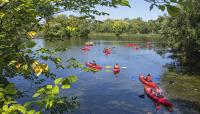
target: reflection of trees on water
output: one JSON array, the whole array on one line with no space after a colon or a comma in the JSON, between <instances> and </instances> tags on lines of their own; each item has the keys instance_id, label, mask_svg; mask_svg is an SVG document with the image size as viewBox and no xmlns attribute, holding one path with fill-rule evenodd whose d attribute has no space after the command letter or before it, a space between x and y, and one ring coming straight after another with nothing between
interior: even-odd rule
<instances>
[{"instance_id":1,"label":"reflection of trees on water","mask_svg":"<svg viewBox=\"0 0 200 114\"><path fill-rule=\"evenodd\" d=\"M169 55L168 57L174 60L173 61L173 62L169 63L166 65L169 69L170 70L178 72L176 73L191 74L200 74L200 70L199 72L200 67L200 63L198 59L200 58L200 56L198 55L192 54L194 55L190 54L193 52L189 53L183 53L176 50L155 50L159 55L163 56L167 53L171 53L170 57Z\"/></svg>"},{"instance_id":2,"label":"reflection of trees on water","mask_svg":"<svg viewBox=\"0 0 200 114\"><path fill-rule=\"evenodd\" d=\"M75 46L83 45L84 43L84 41L85 43L87 39L78 38L74 38L74 39L58 40L55 42L54 42L47 40L44 41L44 47L53 49L54 48L67 48Z\"/></svg>"},{"instance_id":3,"label":"reflection of trees on water","mask_svg":"<svg viewBox=\"0 0 200 114\"><path fill-rule=\"evenodd\" d=\"M168 70L176 71L177 73L181 73L196 74L200 74L200 60L199 62L200 55L194 53L192 50L187 52L188 53L184 53L178 50L167 49L167 46L165 44L161 43L156 43L153 47L152 49L158 54L162 56L163 57L167 56L165 55L167 54L171 54L166 57L173 59L172 60L174 61L170 63L169 62L166 66L170 69Z\"/></svg>"}]
</instances>

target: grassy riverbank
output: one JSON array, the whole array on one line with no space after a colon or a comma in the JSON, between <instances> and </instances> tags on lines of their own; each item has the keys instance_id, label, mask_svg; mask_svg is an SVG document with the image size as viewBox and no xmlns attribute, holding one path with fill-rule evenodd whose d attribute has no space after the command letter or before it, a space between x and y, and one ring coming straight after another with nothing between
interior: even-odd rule
<instances>
[{"instance_id":1,"label":"grassy riverbank","mask_svg":"<svg viewBox=\"0 0 200 114\"><path fill-rule=\"evenodd\" d=\"M159 34L130 34L124 33L119 36L117 37L122 37L123 39L123 37L138 38L152 38L156 39L161 38L161 35ZM115 37L117 36L113 33L90 33L89 36L92 37L104 36L111 37Z\"/></svg>"},{"instance_id":2,"label":"grassy riverbank","mask_svg":"<svg viewBox=\"0 0 200 114\"><path fill-rule=\"evenodd\" d=\"M200 85L199 87L200 81L200 76L196 76L182 75L177 74L174 72L167 72L163 77L161 81L163 87L166 95L175 105L175 107L179 107L180 111L184 114L190 114L188 113L194 114L198 114L200 111ZM180 105L177 105L178 104Z\"/></svg>"}]
</instances>

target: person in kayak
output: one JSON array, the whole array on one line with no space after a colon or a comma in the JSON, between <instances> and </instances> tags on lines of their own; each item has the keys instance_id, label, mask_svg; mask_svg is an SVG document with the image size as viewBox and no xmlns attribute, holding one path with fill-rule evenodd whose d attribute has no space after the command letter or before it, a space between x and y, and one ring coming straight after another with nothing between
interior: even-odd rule
<instances>
[{"instance_id":1,"label":"person in kayak","mask_svg":"<svg viewBox=\"0 0 200 114\"><path fill-rule=\"evenodd\" d=\"M92 64L95 65L97 65L95 60L93 60Z\"/></svg>"},{"instance_id":2,"label":"person in kayak","mask_svg":"<svg viewBox=\"0 0 200 114\"><path fill-rule=\"evenodd\" d=\"M163 96L160 88L155 88L157 89L151 89L152 95L153 93L156 97L163 98Z\"/></svg>"},{"instance_id":3,"label":"person in kayak","mask_svg":"<svg viewBox=\"0 0 200 114\"><path fill-rule=\"evenodd\" d=\"M145 79L146 81L151 82L152 82L152 76L149 74L148 74Z\"/></svg>"},{"instance_id":4,"label":"person in kayak","mask_svg":"<svg viewBox=\"0 0 200 114\"><path fill-rule=\"evenodd\" d=\"M119 69L120 67L118 64L118 62L114 67L114 69Z\"/></svg>"}]
</instances>

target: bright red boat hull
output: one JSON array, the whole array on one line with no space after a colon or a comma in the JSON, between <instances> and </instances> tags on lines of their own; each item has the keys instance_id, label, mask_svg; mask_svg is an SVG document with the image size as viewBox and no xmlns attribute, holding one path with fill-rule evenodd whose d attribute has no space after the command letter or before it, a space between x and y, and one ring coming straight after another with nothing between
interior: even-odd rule
<instances>
[{"instance_id":1,"label":"bright red boat hull","mask_svg":"<svg viewBox=\"0 0 200 114\"><path fill-rule=\"evenodd\" d=\"M168 107L172 107L174 105L168 101L168 100L163 97L159 98L161 97L157 97L154 93L153 95L152 88L148 86L144 86L144 89L148 96L152 99L157 103L159 103Z\"/></svg>"},{"instance_id":2,"label":"bright red boat hull","mask_svg":"<svg viewBox=\"0 0 200 114\"><path fill-rule=\"evenodd\" d=\"M145 80L145 76L143 75L141 75L140 74L139 79L143 84L153 88L158 88L156 84L153 82L149 82Z\"/></svg>"},{"instance_id":3,"label":"bright red boat hull","mask_svg":"<svg viewBox=\"0 0 200 114\"><path fill-rule=\"evenodd\" d=\"M86 66L92 69L99 70L103 69L102 68L101 66L97 65L93 65L93 63L86 63Z\"/></svg>"}]
</instances>

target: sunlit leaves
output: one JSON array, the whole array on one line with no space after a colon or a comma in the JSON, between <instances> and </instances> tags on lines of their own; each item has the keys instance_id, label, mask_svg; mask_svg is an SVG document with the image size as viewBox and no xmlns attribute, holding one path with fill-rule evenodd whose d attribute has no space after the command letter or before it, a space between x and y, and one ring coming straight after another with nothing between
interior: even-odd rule
<instances>
[{"instance_id":1,"label":"sunlit leaves","mask_svg":"<svg viewBox=\"0 0 200 114\"><path fill-rule=\"evenodd\" d=\"M113 3L117 5L127 6L130 7L129 0L112 0Z\"/></svg>"},{"instance_id":2,"label":"sunlit leaves","mask_svg":"<svg viewBox=\"0 0 200 114\"><path fill-rule=\"evenodd\" d=\"M121 0L121 1L120 5L125 6L131 7L129 3L129 0Z\"/></svg>"},{"instance_id":3,"label":"sunlit leaves","mask_svg":"<svg viewBox=\"0 0 200 114\"><path fill-rule=\"evenodd\" d=\"M13 65L18 61L15 60L11 60L13 61L10 61L8 65Z\"/></svg>"},{"instance_id":4,"label":"sunlit leaves","mask_svg":"<svg viewBox=\"0 0 200 114\"><path fill-rule=\"evenodd\" d=\"M71 83L75 82L79 79L75 76L69 76L63 79L64 78L58 78L54 80L54 84L56 85L47 85L37 90L35 94L33 96L34 98L38 98L42 100L37 100L36 102L37 106L41 107L45 107L46 109L50 109L57 105L62 105L60 104L64 105L66 101L65 102L66 98L64 97L61 98L57 96L59 94L60 90L60 85L62 89L67 89L71 87Z\"/></svg>"},{"instance_id":5,"label":"sunlit leaves","mask_svg":"<svg viewBox=\"0 0 200 114\"><path fill-rule=\"evenodd\" d=\"M69 78L68 80L67 78L63 80L61 84L62 84L62 89L66 89L71 88L71 84Z\"/></svg>"},{"instance_id":6,"label":"sunlit leaves","mask_svg":"<svg viewBox=\"0 0 200 114\"><path fill-rule=\"evenodd\" d=\"M62 78L58 78L54 80L54 84L56 85L61 84L61 83L63 79Z\"/></svg>"},{"instance_id":7,"label":"sunlit leaves","mask_svg":"<svg viewBox=\"0 0 200 114\"><path fill-rule=\"evenodd\" d=\"M65 29L70 32L72 32L76 30L78 28L67 26Z\"/></svg>"},{"instance_id":8,"label":"sunlit leaves","mask_svg":"<svg viewBox=\"0 0 200 114\"><path fill-rule=\"evenodd\" d=\"M53 60L55 64L59 64L61 62L61 58L59 57L55 58Z\"/></svg>"},{"instance_id":9,"label":"sunlit leaves","mask_svg":"<svg viewBox=\"0 0 200 114\"><path fill-rule=\"evenodd\" d=\"M41 64L36 61L35 61L32 63L32 67L36 75L38 76L43 72L48 72L48 65L46 64Z\"/></svg>"},{"instance_id":10,"label":"sunlit leaves","mask_svg":"<svg viewBox=\"0 0 200 114\"><path fill-rule=\"evenodd\" d=\"M47 64L42 64L43 73L44 72L48 72L48 68L49 69Z\"/></svg>"},{"instance_id":11,"label":"sunlit leaves","mask_svg":"<svg viewBox=\"0 0 200 114\"><path fill-rule=\"evenodd\" d=\"M127 23L119 20L115 20L114 22L113 20L113 23L111 27L113 32L118 36L118 35L122 34L126 27Z\"/></svg>"},{"instance_id":12,"label":"sunlit leaves","mask_svg":"<svg viewBox=\"0 0 200 114\"><path fill-rule=\"evenodd\" d=\"M53 87L52 91L54 94L58 94L59 92L59 87L56 85L57 86Z\"/></svg>"},{"instance_id":13,"label":"sunlit leaves","mask_svg":"<svg viewBox=\"0 0 200 114\"><path fill-rule=\"evenodd\" d=\"M170 14L168 15L175 16L180 12L179 6L184 7L189 7L189 4L187 4L187 1L179 0L172 0L168 1L164 0L156 0L158 1L152 0L146 0L146 1L151 3L150 10L152 9L154 5L158 8L163 11L166 10L168 10L166 11Z\"/></svg>"},{"instance_id":14,"label":"sunlit leaves","mask_svg":"<svg viewBox=\"0 0 200 114\"><path fill-rule=\"evenodd\" d=\"M41 65L38 65L33 68L36 75L38 76L42 73L43 69Z\"/></svg>"},{"instance_id":15,"label":"sunlit leaves","mask_svg":"<svg viewBox=\"0 0 200 114\"><path fill-rule=\"evenodd\" d=\"M81 0L32 0L21 0L17 1L9 0L1 0L0 7L1 11L0 14L0 21L1 25L0 28L1 32L0 37L0 46L1 48L0 53L1 59L0 57L1 68L0 66L1 73L3 78L7 79L7 77L13 77L17 75L24 76L25 80L28 76L28 78L33 80L39 78L33 76L34 72L38 76L44 73L45 75L48 73L49 69L47 64L43 64L34 60L49 60L54 61L56 65L60 65L62 59L51 56L57 52L57 50L51 50L44 48L37 50L32 49L37 43L29 38L27 34L32 37L37 33L32 31L40 31L39 27L41 27L40 20L44 18L47 23L52 16L52 15L63 9L68 10L81 12L81 14L86 15L90 17L94 17L93 14L98 15L102 15L107 13L96 11L95 8L98 5L108 6L113 7L120 4L119 2L115 3L109 0L87 0L89 1ZM67 109L69 105L65 106L64 102L71 105L70 106L74 105L69 103L66 99L55 96L59 94L59 86L63 86L65 88L71 87L71 83L78 80L73 76L70 77L64 79L60 82L56 82L58 85L47 86L44 86L43 89L39 89L32 97L40 99L40 106L43 107L42 111L44 111L46 106L46 110L50 109L56 104L63 107ZM16 103L12 98L17 92L13 85L7 84L9 85L5 85L5 88L1 88L0 95L2 101L1 105L5 105L0 108L0 113L5 114L13 114L17 113L32 114L37 114L41 113L33 110L28 111L24 105L24 107ZM74 22L69 27L74 27L69 31L73 31L75 35L79 36L83 34L88 34L88 29L75 29ZM127 0L122 0L121 3L123 5L128 5ZM67 33L62 31L57 31L56 34ZM78 25L79 28L81 28L86 25L84 24ZM63 101L63 104L55 102L55 101ZM74 32L80 30L82 34L76 34L79 32ZM78 64L79 67L84 65ZM62 30L66 31L65 29ZM41 109L40 108L35 109Z\"/></svg>"},{"instance_id":16,"label":"sunlit leaves","mask_svg":"<svg viewBox=\"0 0 200 114\"><path fill-rule=\"evenodd\" d=\"M49 90L53 88L53 86L51 85L46 85L46 89L50 89Z\"/></svg>"},{"instance_id":17,"label":"sunlit leaves","mask_svg":"<svg viewBox=\"0 0 200 114\"><path fill-rule=\"evenodd\" d=\"M34 31L29 31L31 32L27 32L28 36L31 38L35 37L37 33Z\"/></svg>"},{"instance_id":18,"label":"sunlit leaves","mask_svg":"<svg viewBox=\"0 0 200 114\"><path fill-rule=\"evenodd\" d=\"M41 93L36 93L32 96L34 97L38 97L40 94Z\"/></svg>"},{"instance_id":19,"label":"sunlit leaves","mask_svg":"<svg viewBox=\"0 0 200 114\"><path fill-rule=\"evenodd\" d=\"M59 94L59 86L60 84L62 89L67 89L71 88L71 83L73 83L79 80L78 79L76 76L69 76L63 79L64 78L58 78L54 80L54 82L55 86L51 85L46 85L45 87L38 89L34 95L32 96L35 97L39 97L41 95L46 95L44 94L53 95Z\"/></svg>"},{"instance_id":20,"label":"sunlit leaves","mask_svg":"<svg viewBox=\"0 0 200 114\"><path fill-rule=\"evenodd\" d=\"M78 81L78 80L77 76L68 76L67 78L69 79L70 83L74 83L74 82Z\"/></svg>"}]
</instances>

